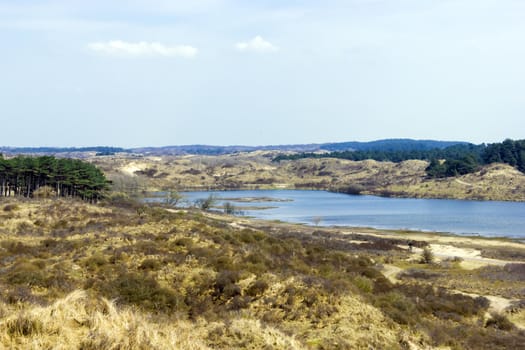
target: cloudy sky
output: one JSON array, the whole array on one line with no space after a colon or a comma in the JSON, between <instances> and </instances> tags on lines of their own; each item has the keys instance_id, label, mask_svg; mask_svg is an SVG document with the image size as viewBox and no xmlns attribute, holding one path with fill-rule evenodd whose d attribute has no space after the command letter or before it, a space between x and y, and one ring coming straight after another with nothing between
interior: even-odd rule
<instances>
[{"instance_id":1,"label":"cloudy sky","mask_svg":"<svg viewBox=\"0 0 525 350\"><path fill-rule=\"evenodd\" d=\"M525 138L525 0L258 0L250 1L228 0L0 0L0 146L73 146L106 145L129 147L191 144L254 145L324 142L406 137L420 139L464 140L476 143Z\"/></svg>"}]
</instances>

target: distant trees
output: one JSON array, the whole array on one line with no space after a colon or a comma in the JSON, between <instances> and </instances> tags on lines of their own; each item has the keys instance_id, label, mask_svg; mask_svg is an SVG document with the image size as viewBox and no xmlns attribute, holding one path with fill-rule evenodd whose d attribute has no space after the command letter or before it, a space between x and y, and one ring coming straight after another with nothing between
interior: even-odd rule
<instances>
[{"instance_id":1,"label":"distant trees","mask_svg":"<svg viewBox=\"0 0 525 350\"><path fill-rule=\"evenodd\" d=\"M378 161L390 161L396 163L413 159L423 160L442 159L457 159L469 154L474 155L474 159L478 157L484 147L483 145L478 146L471 144L461 144L448 147L443 149L439 148L432 149L394 150L381 150L349 151L322 153L303 153L287 155L279 155L273 159L274 163L284 160L294 160L306 158L334 158L352 160L357 161L371 159Z\"/></svg>"},{"instance_id":2,"label":"distant trees","mask_svg":"<svg viewBox=\"0 0 525 350\"><path fill-rule=\"evenodd\" d=\"M323 153L303 153L287 155L279 155L272 160L276 162L287 160L294 160L306 158L336 158L352 160L356 161L368 159L383 161L400 162L411 159L428 160L430 163L426 169L427 175L432 178L440 178L467 174L476 171L480 166L497 162L508 164L525 173L525 140L521 140L515 141L508 139L500 143L475 145L471 144L459 144L444 148L424 149L415 149L411 150L407 149L395 150L381 149L361 151L350 151Z\"/></svg>"},{"instance_id":3,"label":"distant trees","mask_svg":"<svg viewBox=\"0 0 525 350\"><path fill-rule=\"evenodd\" d=\"M513 166L516 166L520 171L525 172L525 140L521 140L515 141L508 139L500 143L489 144L482 154L482 158L485 163L503 162Z\"/></svg>"},{"instance_id":4,"label":"distant trees","mask_svg":"<svg viewBox=\"0 0 525 350\"><path fill-rule=\"evenodd\" d=\"M448 159L442 160L432 159L429 166L426 168L427 176L434 178L439 178L455 176L467 174L476 171L479 167L479 163L472 154L467 154L462 157L458 159Z\"/></svg>"},{"instance_id":5,"label":"distant trees","mask_svg":"<svg viewBox=\"0 0 525 350\"><path fill-rule=\"evenodd\" d=\"M68 197L66 196L78 197L84 200L94 202L98 201L103 196L103 191L107 189L108 183L103 173L93 165L79 160L71 159L58 159L51 156L33 157L18 156L10 159L4 159L0 154L0 195L5 197L14 196L32 197L39 188L46 187L53 191L57 196Z\"/></svg>"}]
</instances>

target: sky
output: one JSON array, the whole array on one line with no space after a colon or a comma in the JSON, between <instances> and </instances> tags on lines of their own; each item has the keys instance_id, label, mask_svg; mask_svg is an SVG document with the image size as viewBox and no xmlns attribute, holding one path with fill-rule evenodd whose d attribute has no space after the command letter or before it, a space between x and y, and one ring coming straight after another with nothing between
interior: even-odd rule
<instances>
[{"instance_id":1,"label":"sky","mask_svg":"<svg viewBox=\"0 0 525 350\"><path fill-rule=\"evenodd\" d=\"M250 1L228 0L0 0L0 146L87 146L102 145L128 147L200 144L225 145L259 145L359 141L394 138L457 140L479 143L525 138L525 0L254 0Z\"/></svg>"}]
</instances>

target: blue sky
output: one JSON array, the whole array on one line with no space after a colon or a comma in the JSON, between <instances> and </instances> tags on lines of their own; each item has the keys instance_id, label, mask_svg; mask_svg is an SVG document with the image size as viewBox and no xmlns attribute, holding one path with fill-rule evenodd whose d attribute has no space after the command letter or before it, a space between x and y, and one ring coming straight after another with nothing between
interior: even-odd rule
<instances>
[{"instance_id":1,"label":"blue sky","mask_svg":"<svg viewBox=\"0 0 525 350\"><path fill-rule=\"evenodd\" d=\"M0 146L73 146L108 145L128 147L191 144L252 145L324 142L406 137L420 139L464 140L476 143L525 138L525 0L374 0L274 1L194 0L190 1L146 0L22 0L12 1L0 0Z\"/></svg>"}]
</instances>

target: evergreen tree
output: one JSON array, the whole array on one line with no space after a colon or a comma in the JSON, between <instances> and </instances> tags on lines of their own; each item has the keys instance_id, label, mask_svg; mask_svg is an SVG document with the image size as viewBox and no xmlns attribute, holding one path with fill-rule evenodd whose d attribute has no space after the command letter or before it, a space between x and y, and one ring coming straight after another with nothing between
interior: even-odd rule
<instances>
[{"instance_id":1,"label":"evergreen tree","mask_svg":"<svg viewBox=\"0 0 525 350\"><path fill-rule=\"evenodd\" d=\"M30 157L18 156L11 159L0 158L0 196L17 196L32 197L34 191L42 187L47 186L53 189L58 196L68 196L79 197L86 201L95 202L99 200L102 196L104 191L108 189L108 182L102 172L93 165L79 160L67 159L58 159L48 156L34 158Z\"/></svg>"}]
</instances>

